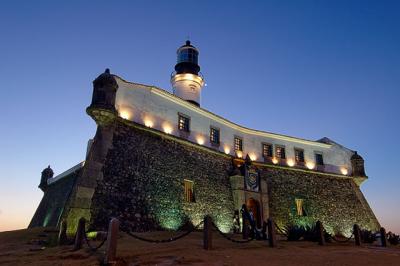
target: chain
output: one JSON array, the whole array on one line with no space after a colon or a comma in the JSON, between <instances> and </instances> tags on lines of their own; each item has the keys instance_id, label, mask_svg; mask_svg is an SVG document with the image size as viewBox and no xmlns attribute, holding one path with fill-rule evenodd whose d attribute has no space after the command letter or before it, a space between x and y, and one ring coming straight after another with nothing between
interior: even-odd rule
<instances>
[{"instance_id":1,"label":"chain","mask_svg":"<svg viewBox=\"0 0 400 266\"><path fill-rule=\"evenodd\" d=\"M331 235L330 237L336 242L341 243L346 243L350 241L354 235L354 232L350 237L345 240L340 240L336 238L337 237Z\"/></svg>"},{"instance_id":2,"label":"chain","mask_svg":"<svg viewBox=\"0 0 400 266\"><path fill-rule=\"evenodd\" d=\"M199 224L188 231L176 236L168 238L169 239L160 239L162 240L151 239L145 238L134 234L129 230L127 230L121 229L130 236L139 240L152 243L166 243L175 241L184 237L188 235L201 226L204 222L205 221L203 221L199 223Z\"/></svg>"},{"instance_id":3,"label":"chain","mask_svg":"<svg viewBox=\"0 0 400 266\"><path fill-rule=\"evenodd\" d=\"M226 234L221 231L220 230L213 222L212 224L221 235L226 239L235 243L237 243L242 244L247 243L254 240L254 237L251 238L246 240L237 240L230 237Z\"/></svg>"},{"instance_id":4,"label":"chain","mask_svg":"<svg viewBox=\"0 0 400 266\"><path fill-rule=\"evenodd\" d=\"M274 222L275 227L279 230L277 231L280 231L284 236L288 236L287 232L285 232Z\"/></svg>"},{"instance_id":5,"label":"chain","mask_svg":"<svg viewBox=\"0 0 400 266\"><path fill-rule=\"evenodd\" d=\"M86 243L91 250L94 251L95 251L102 247L106 241L107 240L108 232L107 233L103 240L102 241L98 246L94 247L91 245L89 239L87 237L87 233L89 232L85 232L84 234L84 238Z\"/></svg>"}]
</instances>

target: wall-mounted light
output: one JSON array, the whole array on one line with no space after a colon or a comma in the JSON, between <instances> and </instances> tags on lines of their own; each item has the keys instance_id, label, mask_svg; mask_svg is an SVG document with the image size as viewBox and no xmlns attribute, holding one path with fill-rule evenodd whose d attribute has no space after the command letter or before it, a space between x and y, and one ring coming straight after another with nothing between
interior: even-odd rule
<instances>
[{"instance_id":1,"label":"wall-mounted light","mask_svg":"<svg viewBox=\"0 0 400 266\"><path fill-rule=\"evenodd\" d=\"M172 126L168 123L166 122L164 123L163 123L162 127L164 132L168 134L172 134L173 130Z\"/></svg>"},{"instance_id":2,"label":"wall-mounted light","mask_svg":"<svg viewBox=\"0 0 400 266\"><path fill-rule=\"evenodd\" d=\"M256 161L257 159L257 155L253 153L250 153L249 156L252 161Z\"/></svg>"},{"instance_id":3,"label":"wall-mounted light","mask_svg":"<svg viewBox=\"0 0 400 266\"><path fill-rule=\"evenodd\" d=\"M277 165L279 161L278 160L275 156L273 159L272 157L272 163L276 165L276 163Z\"/></svg>"},{"instance_id":4,"label":"wall-mounted light","mask_svg":"<svg viewBox=\"0 0 400 266\"><path fill-rule=\"evenodd\" d=\"M225 148L224 146L224 150L225 154L229 154L230 152L230 148L226 146Z\"/></svg>"},{"instance_id":5,"label":"wall-mounted light","mask_svg":"<svg viewBox=\"0 0 400 266\"><path fill-rule=\"evenodd\" d=\"M154 122L148 118L145 118L144 121L145 126L151 128L154 126Z\"/></svg>"},{"instance_id":6,"label":"wall-mounted light","mask_svg":"<svg viewBox=\"0 0 400 266\"><path fill-rule=\"evenodd\" d=\"M310 161L306 162L306 167L311 170L314 169L315 165L315 164L316 163Z\"/></svg>"},{"instance_id":7,"label":"wall-mounted light","mask_svg":"<svg viewBox=\"0 0 400 266\"><path fill-rule=\"evenodd\" d=\"M128 109L124 109L126 108L119 110L119 116L124 119L128 120L132 118L132 112Z\"/></svg>"},{"instance_id":8,"label":"wall-mounted light","mask_svg":"<svg viewBox=\"0 0 400 266\"><path fill-rule=\"evenodd\" d=\"M293 167L295 164L294 160L290 158L289 160L288 158L286 162L288 166Z\"/></svg>"},{"instance_id":9,"label":"wall-mounted light","mask_svg":"<svg viewBox=\"0 0 400 266\"><path fill-rule=\"evenodd\" d=\"M205 141L204 137L199 135L199 136L196 137L196 140L198 144L202 145L206 142Z\"/></svg>"},{"instance_id":10,"label":"wall-mounted light","mask_svg":"<svg viewBox=\"0 0 400 266\"><path fill-rule=\"evenodd\" d=\"M243 156L243 152L241 151L236 151L236 155L238 158L242 158Z\"/></svg>"},{"instance_id":11,"label":"wall-mounted light","mask_svg":"<svg viewBox=\"0 0 400 266\"><path fill-rule=\"evenodd\" d=\"M347 175L348 173L348 169L344 167L341 167L340 170L343 175Z\"/></svg>"}]
</instances>

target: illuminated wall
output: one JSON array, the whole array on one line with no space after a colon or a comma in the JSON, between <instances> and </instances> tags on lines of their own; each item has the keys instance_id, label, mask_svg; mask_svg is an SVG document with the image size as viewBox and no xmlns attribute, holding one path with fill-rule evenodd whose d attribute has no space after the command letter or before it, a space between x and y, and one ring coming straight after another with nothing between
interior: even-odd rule
<instances>
[{"instance_id":1,"label":"illuminated wall","mask_svg":"<svg viewBox=\"0 0 400 266\"><path fill-rule=\"evenodd\" d=\"M28 227L54 227L58 226L59 221L62 214L66 206L69 197L75 183L76 178L79 174L79 170L69 174L65 176L61 179L49 185L45 192L41 201Z\"/></svg>"},{"instance_id":2,"label":"illuminated wall","mask_svg":"<svg viewBox=\"0 0 400 266\"><path fill-rule=\"evenodd\" d=\"M165 133L148 132L135 126L129 126L119 122L115 130L113 141L113 148L109 150L103 170L104 174L103 179L99 181L92 202L92 221L95 225L105 227L110 216L119 217L123 220L130 221L135 230L140 231L150 230L159 228L177 230L187 222L197 225L207 214L211 215L221 230L230 231L233 214L233 202L228 174L231 164L231 160L229 156L208 151L200 146L172 140ZM194 182L194 194L195 202L189 203L184 201L184 178Z\"/></svg>"},{"instance_id":3,"label":"illuminated wall","mask_svg":"<svg viewBox=\"0 0 400 266\"><path fill-rule=\"evenodd\" d=\"M83 180L74 181L78 173L66 176L52 183L46 192L30 226L56 226L62 211L68 213L69 233L72 234L79 218L84 216L90 219L89 228L105 230L111 217L119 217L123 222L127 221L134 231L145 231L159 229L179 229L188 222L197 225L205 215L210 215L221 230L228 232L232 226L234 206L232 191L229 174L232 169L232 158L224 153L196 144L175 137L119 118L111 130L113 135L111 148L107 151L104 165L95 166L102 171L101 177L90 181L93 185L93 195L87 198L91 203L85 213L68 203L68 196ZM310 225L321 219L329 233L341 233L348 236L354 223L358 223L362 229L378 230L379 224L358 186L354 183L352 178L341 175L327 174L304 170L256 163L262 179L267 183L263 188L268 194L268 213L264 217L272 217L280 227L290 224ZM184 179L194 181L194 202L185 202L184 189ZM296 199L302 199L305 216L299 216L296 207ZM81 172L92 167L87 160Z\"/></svg>"},{"instance_id":4,"label":"illuminated wall","mask_svg":"<svg viewBox=\"0 0 400 266\"><path fill-rule=\"evenodd\" d=\"M115 106L122 118L177 136L180 136L177 129L178 113L182 113L190 117L191 134L187 137L189 141L203 145L208 147L212 147L209 138L209 134L210 126L220 129L221 145L216 149L231 155L235 155L233 148L234 136L238 136L243 138L243 159L248 153L255 161L262 161L261 147L261 143L285 146L288 165L294 160L294 148L303 149L306 162L310 162L307 166L315 166L315 157L314 152L319 152L323 154L325 166L325 171L334 173L343 174L342 169L345 169L347 175L351 175L351 167L350 158L353 153L351 150L339 145L334 145L282 135L249 129L235 124L204 109L199 108L159 88L128 82L118 77L115 77L119 87L117 92ZM311 121L305 120L305 125ZM268 116L276 114L264 114Z\"/></svg>"},{"instance_id":5,"label":"illuminated wall","mask_svg":"<svg viewBox=\"0 0 400 266\"><path fill-rule=\"evenodd\" d=\"M318 220L322 221L326 230L330 233L340 233L350 237L352 230L352 226L356 223L360 225L361 229L366 229L374 231L379 230L379 224L358 186L353 182L352 178L344 178L339 176L329 175L324 175L316 173L288 170L290 169L261 167L261 176L267 181L269 189L270 217L271 215L280 227L291 224L295 224L305 226L309 226L313 224ZM296 199L303 199L304 216L299 216L297 212L296 203Z\"/></svg>"}]
</instances>

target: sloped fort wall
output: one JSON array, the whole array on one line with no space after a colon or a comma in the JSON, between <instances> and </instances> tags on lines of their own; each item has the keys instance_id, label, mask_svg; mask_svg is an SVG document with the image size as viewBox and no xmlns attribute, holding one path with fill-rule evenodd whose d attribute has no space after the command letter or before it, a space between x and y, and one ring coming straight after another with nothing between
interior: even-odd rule
<instances>
[{"instance_id":1,"label":"sloped fort wall","mask_svg":"<svg viewBox=\"0 0 400 266\"><path fill-rule=\"evenodd\" d=\"M288 224L309 225L314 224L318 220L322 221L326 230L330 233L339 233L349 236L352 234L352 228L355 223L359 224L361 228L375 231L379 229L379 224L376 218L362 194L359 188L351 178L297 170L279 168L261 167L263 176L267 181L270 206L270 215L274 218L276 223L281 227ZM297 215L296 199L303 201L303 206L304 216Z\"/></svg>"},{"instance_id":2,"label":"sloped fort wall","mask_svg":"<svg viewBox=\"0 0 400 266\"><path fill-rule=\"evenodd\" d=\"M227 231L233 226L233 216L235 209L229 177L233 167L231 156L178 138L117 117L113 130L112 144L106 154L104 164L101 168L102 177L97 179L91 199L90 210L86 218L91 220L91 228L106 228L109 217L119 217L125 221L129 221L136 231L142 231L160 228L169 229L177 229L189 221L196 225L206 214L210 214L222 230ZM291 223L308 224L321 220L329 231L348 235L354 222L360 224L361 228L377 230L379 225L375 217L354 181L350 177L258 163L254 164L260 172L260 176L267 184L269 203L269 213L263 217L271 216L281 226ZM184 202L184 178L193 181L195 202ZM303 199L305 216L297 216L295 199ZM84 167L90 167L88 160Z\"/></svg>"}]
</instances>

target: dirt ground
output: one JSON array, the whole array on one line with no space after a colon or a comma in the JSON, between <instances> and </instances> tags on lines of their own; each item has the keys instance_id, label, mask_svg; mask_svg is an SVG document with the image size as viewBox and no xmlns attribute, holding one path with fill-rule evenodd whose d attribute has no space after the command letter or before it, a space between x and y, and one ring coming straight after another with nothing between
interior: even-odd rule
<instances>
[{"instance_id":1,"label":"dirt ground","mask_svg":"<svg viewBox=\"0 0 400 266\"><path fill-rule=\"evenodd\" d=\"M302 241L295 242L279 241L277 248L270 248L265 241L255 241L245 244L239 244L231 242L221 237L216 231L213 235L213 250L207 251L202 248L202 232L195 232L182 239L171 243L149 243L134 239L123 233L119 236L117 253L118 259L116 265L247 265L372 265L400 265L400 246L381 248L377 244L355 247L353 241L345 244L329 243L325 246L319 246L315 243ZM0 265L22 265L26 264L33 265L101 265L104 257L104 247L94 253L86 247L79 251L72 252L72 246L50 247L54 242L58 233L40 228L25 230L20 230L0 233ZM139 234L147 238L158 239L168 238L173 233L163 232Z\"/></svg>"}]
</instances>

